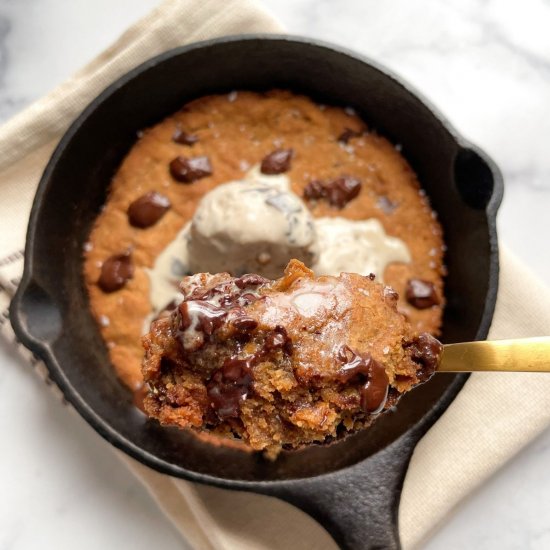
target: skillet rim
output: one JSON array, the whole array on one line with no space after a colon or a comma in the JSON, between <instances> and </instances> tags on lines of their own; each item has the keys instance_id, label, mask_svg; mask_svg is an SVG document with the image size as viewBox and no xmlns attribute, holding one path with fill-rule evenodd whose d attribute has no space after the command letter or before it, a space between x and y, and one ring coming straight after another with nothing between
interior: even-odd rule
<instances>
[{"instance_id":1,"label":"skillet rim","mask_svg":"<svg viewBox=\"0 0 550 550\"><path fill-rule=\"evenodd\" d=\"M486 339L496 304L499 272L496 215L503 194L503 183L501 174L494 162L481 150L462 137L440 111L424 95L381 64L351 50L328 42L295 35L255 33L220 37L197 42L169 50L145 61L122 75L100 93L71 124L59 142L48 162L38 185L30 215L26 239L24 271L20 284L10 306L10 319L15 332L22 343L45 362L52 380L56 383L67 400L96 432L114 446L140 462L160 472L180 478L233 489L254 490L287 486L305 480L317 479L344 471L368 460L370 456L344 468L314 476L264 481L254 481L224 478L195 472L157 458L120 434L82 398L65 375L65 370L59 363L49 343L35 339L26 329L23 319L23 297L33 278L33 258L35 246L36 226L45 197L49 180L65 150L86 120L115 92L138 76L169 59L195 50L212 46L245 41L289 42L322 48L349 57L373 68L418 100L443 127L457 144L459 148L474 151L488 166L493 176L493 191L485 210L489 239L489 277L483 312L476 334L476 339ZM456 376L431 409L416 423L392 442L407 441L412 437L412 448L450 405L468 378L469 374L461 374Z\"/></svg>"}]
</instances>

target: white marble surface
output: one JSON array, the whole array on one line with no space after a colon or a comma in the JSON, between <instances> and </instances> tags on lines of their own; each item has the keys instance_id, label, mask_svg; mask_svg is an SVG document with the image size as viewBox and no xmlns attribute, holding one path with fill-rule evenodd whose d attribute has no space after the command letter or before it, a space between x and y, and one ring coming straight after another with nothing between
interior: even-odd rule
<instances>
[{"instance_id":1,"label":"white marble surface","mask_svg":"<svg viewBox=\"0 0 550 550\"><path fill-rule=\"evenodd\" d=\"M550 34L550 2L546 0L503 1L478 0L416 1L338 0L263 0L291 31L336 42L357 50L389 66L425 93L448 117L463 134L491 154L503 170L507 188L499 222L501 240L550 284L550 255L545 241L550 234ZM0 428L2 435L0 462L0 550L46 548L162 548L168 550L182 547L181 540L144 491L107 448L78 417L67 412L10 350L0 345ZM5 120L56 85L109 44L129 24L158 3L153 0L0 0L0 120ZM428 550L474 548L483 550L524 548L536 550L550 548L550 480L547 465L550 461L550 432L546 433L469 498L427 545Z\"/></svg>"}]
</instances>

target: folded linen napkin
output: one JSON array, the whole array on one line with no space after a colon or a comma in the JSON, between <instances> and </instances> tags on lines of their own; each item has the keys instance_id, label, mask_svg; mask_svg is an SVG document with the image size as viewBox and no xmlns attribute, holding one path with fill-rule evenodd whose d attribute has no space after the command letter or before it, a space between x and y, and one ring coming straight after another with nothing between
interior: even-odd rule
<instances>
[{"instance_id":1,"label":"folded linen napkin","mask_svg":"<svg viewBox=\"0 0 550 550\"><path fill-rule=\"evenodd\" d=\"M149 57L176 46L206 38L229 34L257 32L281 32L281 27L252 0L166 0L149 15L132 27L112 46L82 70L45 97L32 105L0 129L0 184L3 194L0 211L0 328L3 337L13 341L14 335L7 321L7 308L22 271L25 230L33 196L43 168L63 132L88 102L117 77ZM550 392L550 376L542 374L476 374L471 377L453 404L417 446L407 474L401 500L399 522L403 548L418 547L463 498L550 424L550 409L547 405ZM159 474L118 453L145 486L192 547L200 549L335 549L336 545L323 528L307 515L288 504L270 497L203 486ZM490 339L550 334L550 292L508 253L503 253L499 295ZM19 345L20 350L41 375L48 376L44 365Z\"/></svg>"}]
</instances>

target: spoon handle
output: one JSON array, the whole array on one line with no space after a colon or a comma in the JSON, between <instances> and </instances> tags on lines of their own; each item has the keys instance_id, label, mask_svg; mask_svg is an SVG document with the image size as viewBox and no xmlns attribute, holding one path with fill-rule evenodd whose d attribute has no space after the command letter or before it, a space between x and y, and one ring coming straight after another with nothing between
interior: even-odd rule
<instances>
[{"instance_id":1,"label":"spoon handle","mask_svg":"<svg viewBox=\"0 0 550 550\"><path fill-rule=\"evenodd\" d=\"M534 338L515 339L495 341L484 341L449 344L445 345L438 372L486 372L490 371L501 372L550 372L550 337L538 337Z\"/></svg>"}]
</instances>

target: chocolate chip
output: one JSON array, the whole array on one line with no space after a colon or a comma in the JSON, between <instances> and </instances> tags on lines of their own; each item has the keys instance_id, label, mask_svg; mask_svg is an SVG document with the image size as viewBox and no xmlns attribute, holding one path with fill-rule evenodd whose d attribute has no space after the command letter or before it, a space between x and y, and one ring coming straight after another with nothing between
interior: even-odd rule
<instances>
[{"instance_id":1,"label":"chocolate chip","mask_svg":"<svg viewBox=\"0 0 550 550\"><path fill-rule=\"evenodd\" d=\"M287 172L290 168L293 155L293 149L278 149L266 156L261 163L261 173L268 175L275 175Z\"/></svg>"},{"instance_id":2,"label":"chocolate chip","mask_svg":"<svg viewBox=\"0 0 550 550\"><path fill-rule=\"evenodd\" d=\"M358 196L361 189L361 183L359 179L349 176L343 176L331 182L327 193L329 204L338 208L342 208L349 202Z\"/></svg>"},{"instance_id":3,"label":"chocolate chip","mask_svg":"<svg viewBox=\"0 0 550 550\"><path fill-rule=\"evenodd\" d=\"M182 129L178 127L174 132L172 139L175 143L191 146L200 141L197 135L187 133Z\"/></svg>"},{"instance_id":4,"label":"chocolate chip","mask_svg":"<svg viewBox=\"0 0 550 550\"><path fill-rule=\"evenodd\" d=\"M97 284L104 292L109 293L116 291L122 288L128 280L133 279L134 269L130 250L120 254L115 254L104 261L101 270L101 274Z\"/></svg>"},{"instance_id":5,"label":"chocolate chip","mask_svg":"<svg viewBox=\"0 0 550 550\"><path fill-rule=\"evenodd\" d=\"M155 191L151 191L140 197L131 203L128 209L128 217L131 225L140 228L147 228L158 222L171 206L170 200L165 196Z\"/></svg>"},{"instance_id":6,"label":"chocolate chip","mask_svg":"<svg viewBox=\"0 0 550 550\"><path fill-rule=\"evenodd\" d=\"M273 351L281 349L288 355L291 355L293 350L292 345L292 341L288 335L286 329L282 326L278 325L271 331L267 334L265 340L264 345L265 351Z\"/></svg>"},{"instance_id":7,"label":"chocolate chip","mask_svg":"<svg viewBox=\"0 0 550 550\"><path fill-rule=\"evenodd\" d=\"M179 156L172 160L169 166L170 172L173 178L179 182L186 183L191 183L197 180L212 175L212 169L209 158L206 156L201 156L189 158L183 156Z\"/></svg>"},{"instance_id":8,"label":"chocolate chip","mask_svg":"<svg viewBox=\"0 0 550 550\"><path fill-rule=\"evenodd\" d=\"M251 331L257 328L258 324L256 320L251 317L247 316L241 316L243 317L238 317L232 321L233 326L238 330L243 331Z\"/></svg>"},{"instance_id":9,"label":"chocolate chip","mask_svg":"<svg viewBox=\"0 0 550 550\"><path fill-rule=\"evenodd\" d=\"M411 305L417 309L426 309L439 304L440 301L437 295L435 287L433 283L425 280L417 279L411 279L407 282L406 291L406 299Z\"/></svg>"},{"instance_id":10,"label":"chocolate chip","mask_svg":"<svg viewBox=\"0 0 550 550\"><path fill-rule=\"evenodd\" d=\"M343 132L339 135L338 140L340 142L345 143L343 144L348 144L349 140L352 138L361 136L362 132L354 130L349 128L345 128Z\"/></svg>"},{"instance_id":11,"label":"chocolate chip","mask_svg":"<svg viewBox=\"0 0 550 550\"><path fill-rule=\"evenodd\" d=\"M323 182L318 180L314 180L308 183L304 190L304 198L308 200L326 199L330 205L338 208L342 208L349 202L358 196L362 185L360 180L351 176L345 175L329 182Z\"/></svg>"},{"instance_id":12,"label":"chocolate chip","mask_svg":"<svg viewBox=\"0 0 550 550\"><path fill-rule=\"evenodd\" d=\"M438 367L443 349L443 344L429 333L422 333L411 341L404 344L404 348L410 350L412 360L422 366L417 373L417 377L422 381L428 380Z\"/></svg>"},{"instance_id":13,"label":"chocolate chip","mask_svg":"<svg viewBox=\"0 0 550 550\"><path fill-rule=\"evenodd\" d=\"M229 418L238 417L241 403L247 398L252 386L252 365L250 359L227 358L222 367L214 372L210 380L207 385L207 395L210 401L210 405L222 422Z\"/></svg>"},{"instance_id":14,"label":"chocolate chip","mask_svg":"<svg viewBox=\"0 0 550 550\"><path fill-rule=\"evenodd\" d=\"M245 274L239 278L234 281L235 284L238 288L243 289L249 286L257 286L265 284L270 280L256 274Z\"/></svg>"},{"instance_id":15,"label":"chocolate chip","mask_svg":"<svg viewBox=\"0 0 550 550\"><path fill-rule=\"evenodd\" d=\"M314 200L326 197L324 183L319 180L311 180L306 186L304 190L304 198L307 200Z\"/></svg>"}]
</instances>

